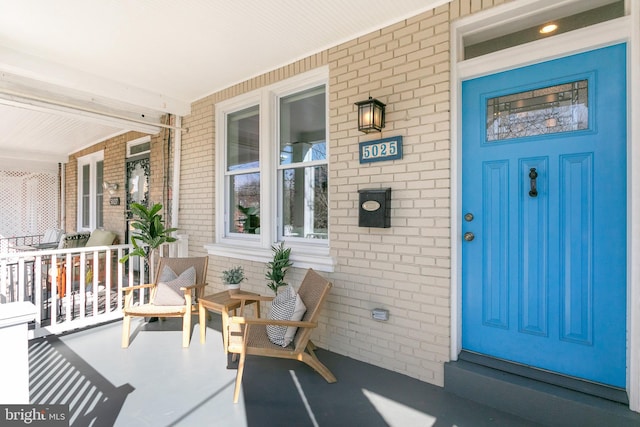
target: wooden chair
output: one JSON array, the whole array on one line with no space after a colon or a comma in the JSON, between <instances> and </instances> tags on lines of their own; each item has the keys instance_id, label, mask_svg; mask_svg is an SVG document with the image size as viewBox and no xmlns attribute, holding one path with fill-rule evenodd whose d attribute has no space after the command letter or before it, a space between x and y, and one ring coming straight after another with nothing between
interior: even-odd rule
<instances>
[{"instance_id":1,"label":"wooden chair","mask_svg":"<svg viewBox=\"0 0 640 427\"><path fill-rule=\"evenodd\" d=\"M190 342L191 322L191 316L198 313L197 298L204 296L204 291L208 261L208 257L173 258L163 257L158 264L156 275L156 283L134 286L123 288L125 298L123 312L122 348L128 348L130 337L130 322L132 317L183 317L183 338L182 343L183 347L188 347ZM157 290L157 283L165 266L170 267L178 276L192 266L196 269L196 276L195 285L180 288L184 293L185 304L181 305L153 305ZM150 289L150 303L133 305L133 294L135 290Z\"/></svg>"},{"instance_id":2,"label":"wooden chair","mask_svg":"<svg viewBox=\"0 0 640 427\"><path fill-rule=\"evenodd\" d=\"M333 284L310 268L306 274L300 286L298 292L307 309L301 321L274 320L262 318L232 317L229 323L228 338L228 352L240 355L234 392L234 403L237 403L241 384L246 356L253 355L300 360L315 370L329 383L333 383L337 381L335 377L327 367L319 361L314 352L315 346L310 339L311 334L317 326L317 321L322 307ZM269 340L266 330L266 325L297 326L298 329L292 343L285 347L274 344Z\"/></svg>"}]
</instances>

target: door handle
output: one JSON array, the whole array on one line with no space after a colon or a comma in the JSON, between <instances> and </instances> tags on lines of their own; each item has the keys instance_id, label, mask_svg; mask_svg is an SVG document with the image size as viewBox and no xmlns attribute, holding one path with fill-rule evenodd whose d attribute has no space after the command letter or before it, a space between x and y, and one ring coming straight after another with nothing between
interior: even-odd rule
<instances>
[{"instance_id":1,"label":"door handle","mask_svg":"<svg viewBox=\"0 0 640 427\"><path fill-rule=\"evenodd\" d=\"M531 197L535 197L538 195L536 178L537 180L538 174L535 168L531 168L529 173L530 183L530 187L529 196Z\"/></svg>"}]
</instances>

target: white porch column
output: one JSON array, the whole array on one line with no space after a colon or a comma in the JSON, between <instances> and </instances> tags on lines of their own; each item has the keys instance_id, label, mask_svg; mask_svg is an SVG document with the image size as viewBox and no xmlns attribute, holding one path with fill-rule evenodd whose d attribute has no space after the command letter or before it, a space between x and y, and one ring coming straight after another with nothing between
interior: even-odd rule
<instances>
[{"instance_id":1,"label":"white porch column","mask_svg":"<svg viewBox=\"0 0 640 427\"><path fill-rule=\"evenodd\" d=\"M0 304L0 339L3 349L2 359L3 363L2 386L0 390L0 402L4 404L29 404L29 369L28 346L28 332L27 323L35 319L36 308L31 302L15 302L13 303Z\"/></svg>"}]
</instances>

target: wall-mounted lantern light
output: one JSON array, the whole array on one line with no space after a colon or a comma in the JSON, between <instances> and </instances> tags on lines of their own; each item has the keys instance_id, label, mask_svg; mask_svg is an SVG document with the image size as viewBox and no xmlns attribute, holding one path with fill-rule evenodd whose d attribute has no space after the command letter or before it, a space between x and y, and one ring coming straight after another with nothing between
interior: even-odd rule
<instances>
[{"instance_id":1,"label":"wall-mounted lantern light","mask_svg":"<svg viewBox=\"0 0 640 427\"><path fill-rule=\"evenodd\" d=\"M370 97L368 100L355 103L358 108L358 130L365 133L376 132L380 132L385 125L385 104Z\"/></svg>"},{"instance_id":2,"label":"wall-mounted lantern light","mask_svg":"<svg viewBox=\"0 0 640 427\"><path fill-rule=\"evenodd\" d=\"M113 195L118 188L119 187L117 183L109 183L108 181L104 181L103 184L103 189L108 191L110 195Z\"/></svg>"}]
</instances>

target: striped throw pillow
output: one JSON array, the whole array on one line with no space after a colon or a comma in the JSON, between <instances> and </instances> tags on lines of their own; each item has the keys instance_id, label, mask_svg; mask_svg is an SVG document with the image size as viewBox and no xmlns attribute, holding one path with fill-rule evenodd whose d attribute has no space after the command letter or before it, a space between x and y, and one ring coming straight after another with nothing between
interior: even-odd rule
<instances>
[{"instance_id":1,"label":"striped throw pillow","mask_svg":"<svg viewBox=\"0 0 640 427\"><path fill-rule=\"evenodd\" d=\"M277 296L273 299L269 318L273 320L287 320L298 321L302 319L306 311L306 307L300 297L292 286L289 285L279 288ZM286 326L267 325L266 329L269 340L275 344L285 347L292 342L298 327Z\"/></svg>"}]
</instances>

